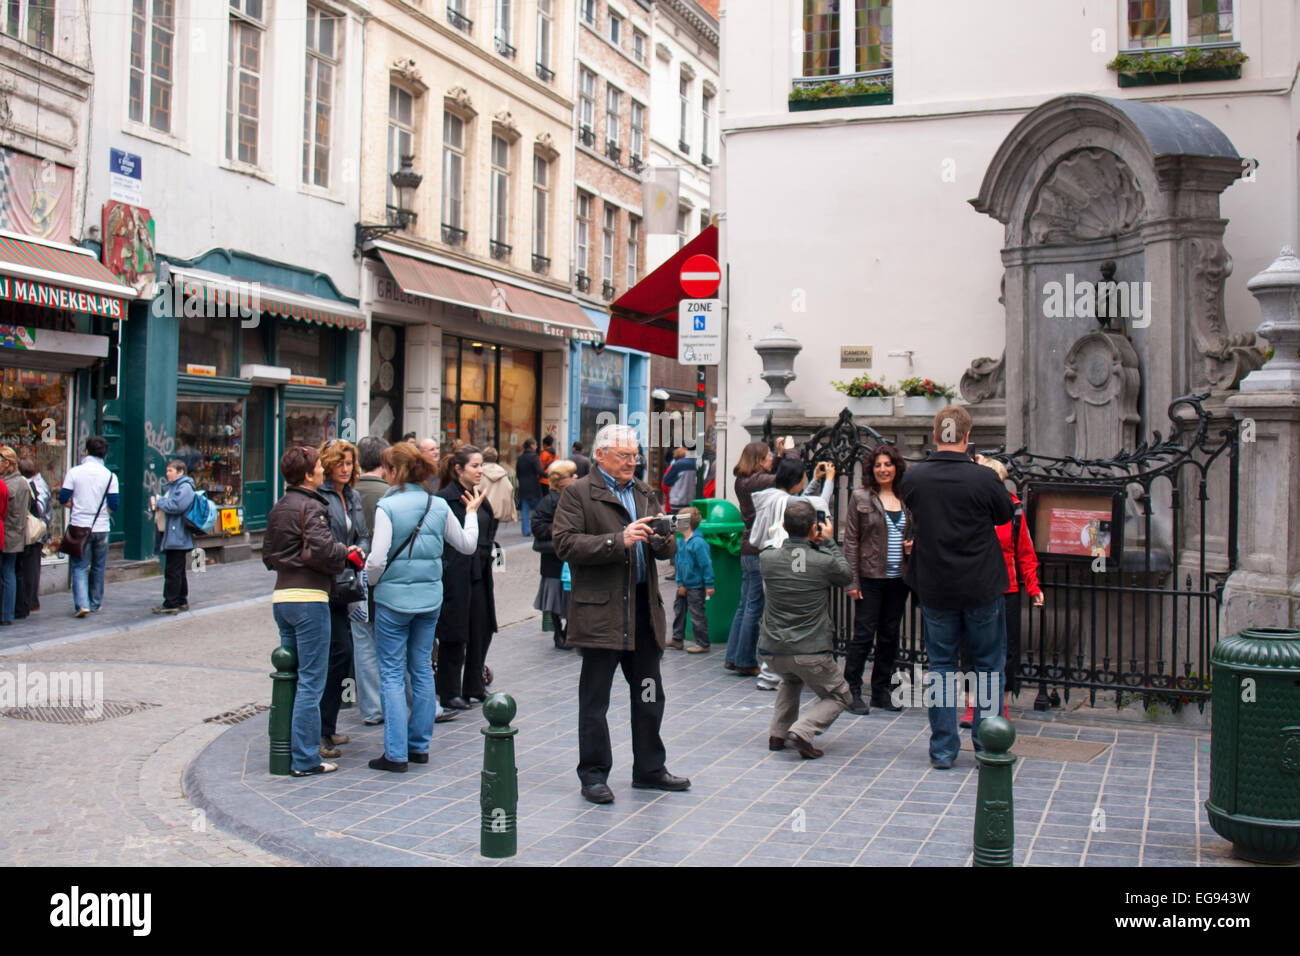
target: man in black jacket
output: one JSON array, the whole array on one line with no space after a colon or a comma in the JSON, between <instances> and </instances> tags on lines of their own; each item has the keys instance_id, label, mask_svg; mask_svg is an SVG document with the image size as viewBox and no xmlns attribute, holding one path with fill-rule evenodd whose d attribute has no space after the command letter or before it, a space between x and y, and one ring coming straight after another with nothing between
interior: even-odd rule
<instances>
[{"instance_id":1,"label":"man in black jacket","mask_svg":"<svg viewBox=\"0 0 1300 956\"><path fill-rule=\"evenodd\" d=\"M530 513L538 504L542 496L541 477L542 473L540 458L538 454L536 440L529 438L523 442L522 451L516 462L516 473L520 503L522 533L526 537L531 537Z\"/></svg>"},{"instance_id":2,"label":"man in black jacket","mask_svg":"<svg viewBox=\"0 0 1300 956\"><path fill-rule=\"evenodd\" d=\"M961 406L947 406L935 416L933 438L937 448L926 461L909 468L902 481L901 496L915 521L915 538L905 580L917 596L924 620L926 649L929 661L925 698L932 732L929 751L932 767L950 769L960 748L956 711L958 649L963 639L969 640L975 674L977 708L971 738L979 750L978 727L981 719L1001 713L1005 646L1004 593L1009 585L1006 567L995 528L1012 520L1011 497L992 470L979 465L965 453L973 422L968 412Z\"/></svg>"}]
</instances>

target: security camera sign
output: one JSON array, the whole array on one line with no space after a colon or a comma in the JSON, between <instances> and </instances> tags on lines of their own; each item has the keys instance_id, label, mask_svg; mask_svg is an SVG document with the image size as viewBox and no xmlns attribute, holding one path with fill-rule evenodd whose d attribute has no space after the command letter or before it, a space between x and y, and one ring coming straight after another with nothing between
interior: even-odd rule
<instances>
[{"instance_id":1,"label":"security camera sign","mask_svg":"<svg viewBox=\"0 0 1300 956\"><path fill-rule=\"evenodd\" d=\"M715 299L685 299L680 301L678 319L678 362L684 365L719 365L722 348L721 311L719 300Z\"/></svg>"}]
</instances>

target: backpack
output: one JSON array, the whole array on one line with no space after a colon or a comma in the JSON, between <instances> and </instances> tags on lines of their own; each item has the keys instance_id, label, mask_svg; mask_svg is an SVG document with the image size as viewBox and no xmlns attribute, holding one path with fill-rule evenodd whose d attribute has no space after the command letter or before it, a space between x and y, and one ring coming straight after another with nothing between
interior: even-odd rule
<instances>
[{"instance_id":1,"label":"backpack","mask_svg":"<svg viewBox=\"0 0 1300 956\"><path fill-rule=\"evenodd\" d=\"M193 502L183 517L186 526L191 530L197 533L207 535L213 533L218 515L218 509L206 496L205 492L196 490Z\"/></svg>"}]
</instances>

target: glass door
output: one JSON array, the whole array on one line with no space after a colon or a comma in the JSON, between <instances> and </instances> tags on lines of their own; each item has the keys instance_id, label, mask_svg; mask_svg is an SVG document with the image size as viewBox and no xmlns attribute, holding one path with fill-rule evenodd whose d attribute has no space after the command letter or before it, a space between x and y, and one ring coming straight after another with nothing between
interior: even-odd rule
<instances>
[{"instance_id":1,"label":"glass door","mask_svg":"<svg viewBox=\"0 0 1300 956\"><path fill-rule=\"evenodd\" d=\"M244 469L244 508L245 526L252 530L264 530L272 500L272 484L268 470L268 462L275 460L274 436L275 432L273 416L276 403L274 389L263 387L252 387L246 402Z\"/></svg>"}]
</instances>

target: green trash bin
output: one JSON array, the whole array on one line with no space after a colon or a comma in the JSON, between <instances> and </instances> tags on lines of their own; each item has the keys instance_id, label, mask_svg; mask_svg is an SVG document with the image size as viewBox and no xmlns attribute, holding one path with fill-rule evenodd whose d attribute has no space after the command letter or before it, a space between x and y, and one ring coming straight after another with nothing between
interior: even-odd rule
<instances>
[{"instance_id":1,"label":"green trash bin","mask_svg":"<svg viewBox=\"0 0 1300 956\"><path fill-rule=\"evenodd\" d=\"M1272 627L1249 628L1219 641L1212 655L1212 707L1210 797L1205 806L1213 830L1234 845L1235 855L1251 861L1276 864L1300 862L1300 630Z\"/></svg>"},{"instance_id":2,"label":"green trash bin","mask_svg":"<svg viewBox=\"0 0 1300 956\"><path fill-rule=\"evenodd\" d=\"M691 505L699 510L703 519L695 533L702 535L709 548L714 574L714 594L706 604L710 643L726 643L740 600L742 571L739 558L741 541L744 533L744 522L737 507L724 499L695 499ZM689 642L692 632L688 613L685 634Z\"/></svg>"}]
</instances>

